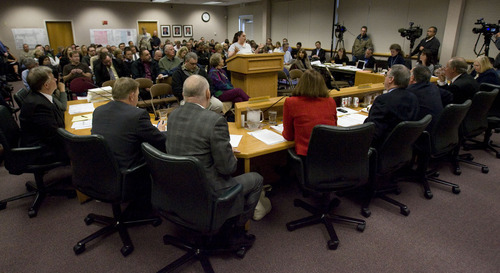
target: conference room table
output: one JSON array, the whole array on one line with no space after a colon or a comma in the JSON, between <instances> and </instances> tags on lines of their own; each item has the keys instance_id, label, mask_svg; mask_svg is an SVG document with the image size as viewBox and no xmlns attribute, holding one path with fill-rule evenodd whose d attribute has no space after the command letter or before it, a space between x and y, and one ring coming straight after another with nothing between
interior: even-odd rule
<instances>
[{"instance_id":1,"label":"conference room table","mask_svg":"<svg viewBox=\"0 0 500 273\"><path fill-rule=\"evenodd\" d=\"M244 128L237 128L234 122L228 122L229 133L232 135L241 135L242 137L236 149L240 152L234 154L236 157L244 161L244 172L251 172L251 160L258 157L284 150L294 147L294 141L286 141L272 145L268 145L247 133L251 132ZM76 135L91 135L91 128L79 129L72 128L73 123L72 121L74 117L83 116L88 116L92 112L73 114L72 116L69 112L70 106L78 104L89 103L85 100L75 100L71 101L68 101L68 106L65 112L65 128L67 131ZM102 102L97 102L93 103L94 107L95 108L108 102L107 100ZM158 123L153 114L150 114L152 124L156 124ZM263 121L263 125L262 129L269 129L269 125ZM167 129L168 127L168 120L167 122Z\"/></svg>"}]
</instances>

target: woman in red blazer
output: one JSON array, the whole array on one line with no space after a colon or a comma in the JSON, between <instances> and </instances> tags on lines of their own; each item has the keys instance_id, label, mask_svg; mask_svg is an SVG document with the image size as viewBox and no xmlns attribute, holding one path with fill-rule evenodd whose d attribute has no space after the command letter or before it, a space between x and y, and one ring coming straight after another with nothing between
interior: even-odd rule
<instances>
[{"instance_id":1,"label":"woman in red blazer","mask_svg":"<svg viewBox=\"0 0 500 273\"><path fill-rule=\"evenodd\" d=\"M286 99L284 104L283 115L283 137L290 141L295 140L295 148L297 155L306 156L308 147L309 140L313 127L319 124L332 125L337 126L337 117L336 104L333 98L329 97L329 91L326 86L323 78L320 73L312 69L308 69L304 73L292 93L292 97Z\"/></svg>"}]
</instances>

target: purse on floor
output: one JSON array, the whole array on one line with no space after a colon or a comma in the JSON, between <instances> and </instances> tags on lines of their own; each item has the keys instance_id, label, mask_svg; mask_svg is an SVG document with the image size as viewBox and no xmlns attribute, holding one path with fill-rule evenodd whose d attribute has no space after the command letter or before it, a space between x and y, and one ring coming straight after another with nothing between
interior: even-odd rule
<instances>
[{"instance_id":1,"label":"purse on floor","mask_svg":"<svg viewBox=\"0 0 500 273\"><path fill-rule=\"evenodd\" d=\"M270 199L266 196L266 193L272 190L272 186L270 185L264 185L261 193L260 198L254 212L253 219L257 221L261 219L267 214L271 211L272 207Z\"/></svg>"}]
</instances>

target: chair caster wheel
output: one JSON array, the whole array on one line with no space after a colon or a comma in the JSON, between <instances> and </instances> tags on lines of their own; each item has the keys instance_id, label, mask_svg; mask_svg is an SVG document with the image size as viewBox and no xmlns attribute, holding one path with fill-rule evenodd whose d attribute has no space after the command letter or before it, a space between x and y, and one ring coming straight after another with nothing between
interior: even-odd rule
<instances>
[{"instance_id":1,"label":"chair caster wheel","mask_svg":"<svg viewBox=\"0 0 500 273\"><path fill-rule=\"evenodd\" d=\"M367 218L371 216L371 211L367 208L362 208L361 214L365 217Z\"/></svg>"},{"instance_id":2,"label":"chair caster wheel","mask_svg":"<svg viewBox=\"0 0 500 273\"><path fill-rule=\"evenodd\" d=\"M292 225L289 223L287 223L286 226L288 231L294 231L296 228Z\"/></svg>"},{"instance_id":3,"label":"chair caster wheel","mask_svg":"<svg viewBox=\"0 0 500 273\"><path fill-rule=\"evenodd\" d=\"M241 259L243 259L245 257L247 249L244 247L240 247L236 252L236 256Z\"/></svg>"},{"instance_id":4,"label":"chair caster wheel","mask_svg":"<svg viewBox=\"0 0 500 273\"><path fill-rule=\"evenodd\" d=\"M452 191L454 194L459 194L461 191L459 187L454 187L453 186Z\"/></svg>"},{"instance_id":5,"label":"chair caster wheel","mask_svg":"<svg viewBox=\"0 0 500 273\"><path fill-rule=\"evenodd\" d=\"M88 216L84 218L84 221L86 225L89 225L93 223L94 222L94 218Z\"/></svg>"},{"instance_id":6,"label":"chair caster wheel","mask_svg":"<svg viewBox=\"0 0 500 273\"><path fill-rule=\"evenodd\" d=\"M358 224L356 228L358 231L363 232L365 230L366 226L366 224Z\"/></svg>"},{"instance_id":7,"label":"chair caster wheel","mask_svg":"<svg viewBox=\"0 0 500 273\"><path fill-rule=\"evenodd\" d=\"M432 199L433 197L433 195L431 191L429 190L427 191L425 191L424 194L425 198L428 199Z\"/></svg>"},{"instance_id":8,"label":"chair caster wheel","mask_svg":"<svg viewBox=\"0 0 500 273\"><path fill-rule=\"evenodd\" d=\"M121 251L122 255L125 257L129 255L129 254L133 252L134 248L133 245L126 245L122 247L120 251Z\"/></svg>"},{"instance_id":9,"label":"chair caster wheel","mask_svg":"<svg viewBox=\"0 0 500 273\"><path fill-rule=\"evenodd\" d=\"M397 196L398 195L402 192L400 188L399 187L395 189L394 192Z\"/></svg>"},{"instance_id":10,"label":"chair caster wheel","mask_svg":"<svg viewBox=\"0 0 500 273\"><path fill-rule=\"evenodd\" d=\"M461 175L461 171L460 167L458 167L454 169L453 172L455 175Z\"/></svg>"},{"instance_id":11,"label":"chair caster wheel","mask_svg":"<svg viewBox=\"0 0 500 273\"><path fill-rule=\"evenodd\" d=\"M301 203L299 199L295 199L293 205L294 203L294 207L300 207L300 203Z\"/></svg>"},{"instance_id":12,"label":"chair caster wheel","mask_svg":"<svg viewBox=\"0 0 500 273\"><path fill-rule=\"evenodd\" d=\"M7 203L8 202L0 202L0 210L6 209Z\"/></svg>"},{"instance_id":13,"label":"chair caster wheel","mask_svg":"<svg viewBox=\"0 0 500 273\"><path fill-rule=\"evenodd\" d=\"M77 243L79 244L76 244L73 248L73 252L74 250L75 255L78 255L84 252L85 250L85 245L83 244Z\"/></svg>"},{"instance_id":14,"label":"chair caster wheel","mask_svg":"<svg viewBox=\"0 0 500 273\"><path fill-rule=\"evenodd\" d=\"M466 156L466 160L472 161L473 159L474 161L474 156L472 156L471 154Z\"/></svg>"},{"instance_id":15,"label":"chair caster wheel","mask_svg":"<svg viewBox=\"0 0 500 273\"><path fill-rule=\"evenodd\" d=\"M37 211L35 209L31 208L30 208L28 212L29 219L30 218L32 218L37 216Z\"/></svg>"},{"instance_id":16,"label":"chair caster wheel","mask_svg":"<svg viewBox=\"0 0 500 273\"><path fill-rule=\"evenodd\" d=\"M408 216L410 214L410 210L406 207L402 207L400 211L401 214L405 216Z\"/></svg>"},{"instance_id":17,"label":"chair caster wheel","mask_svg":"<svg viewBox=\"0 0 500 273\"><path fill-rule=\"evenodd\" d=\"M334 241L333 240L329 240L327 244L329 249L332 250L336 250L339 244L339 241L338 240Z\"/></svg>"},{"instance_id":18,"label":"chair caster wheel","mask_svg":"<svg viewBox=\"0 0 500 273\"><path fill-rule=\"evenodd\" d=\"M482 170L481 171L486 174L487 173L489 172L489 168L487 167L482 167Z\"/></svg>"},{"instance_id":19,"label":"chair caster wheel","mask_svg":"<svg viewBox=\"0 0 500 273\"><path fill-rule=\"evenodd\" d=\"M438 172L436 172L431 175L434 177L439 177L440 173Z\"/></svg>"},{"instance_id":20,"label":"chair caster wheel","mask_svg":"<svg viewBox=\"0 0 500 273\"><path fill-rule=\"evenodd\" d=\"M162 224L162 220L161 219L157 219L159 220L156 220L152 223L153 227L156 227Z\"/></svg>"}]
</instances>

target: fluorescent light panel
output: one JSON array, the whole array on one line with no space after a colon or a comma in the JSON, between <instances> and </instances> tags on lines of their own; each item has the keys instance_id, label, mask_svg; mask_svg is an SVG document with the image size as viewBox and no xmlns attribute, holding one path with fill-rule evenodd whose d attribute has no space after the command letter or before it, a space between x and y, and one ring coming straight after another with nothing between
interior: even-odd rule
<instances>
[{"instance_id":1,"label":"fluorescent light panel","mask_svg":"<svg viewBox=\"0 0 500 273\"><path fill-rule=\"evenodd\" d=\"M152 2L161 3L169 2L171 0L151 0Z\"/></svg>"},{"instance_id":2,"label":"fluorescent light panel","mask_svg":"<svg viewBox=\"0 0 500 273\"><path fill-rule=\"evenodd\" d=\"M221 4L224 2L213 1L208 2L202 3L205 5L212 5Z\"/></svg>"}]
</instances>

